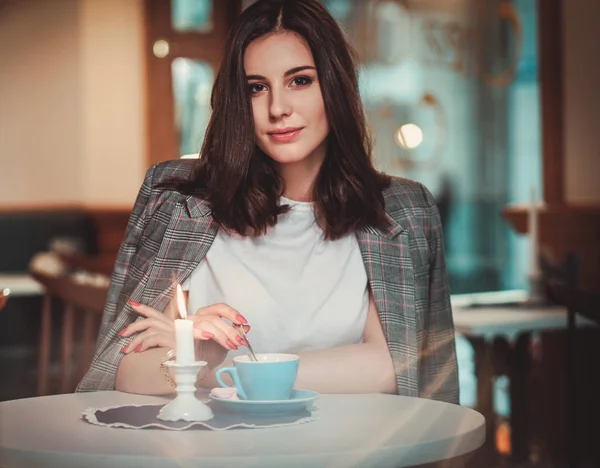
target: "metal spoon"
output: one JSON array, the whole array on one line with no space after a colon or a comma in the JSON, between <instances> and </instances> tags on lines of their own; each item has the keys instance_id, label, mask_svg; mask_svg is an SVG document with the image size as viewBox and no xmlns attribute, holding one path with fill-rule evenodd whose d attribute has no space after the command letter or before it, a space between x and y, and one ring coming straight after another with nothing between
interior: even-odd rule
<instances>
[{"instance_id":1,"label":"metal spoon","mask_svg":"<svg viewBox=\"0 0 600 468\"><path fill-rule=\"evenodd\" d=\"M234 328L237 330L239 335L246 341L248 350L250 351L250 357L253 361L258 362L258 360L248 339L244 329L243 325L233 324Z\"/></svg>"}]
</instances>

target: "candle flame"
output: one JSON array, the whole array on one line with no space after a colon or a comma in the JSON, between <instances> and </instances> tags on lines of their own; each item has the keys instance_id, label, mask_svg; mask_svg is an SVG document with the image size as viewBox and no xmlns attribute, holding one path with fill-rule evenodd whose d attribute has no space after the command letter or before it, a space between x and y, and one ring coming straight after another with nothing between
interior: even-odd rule
<instances>
[{"instance_id":1,"label":"candle flame","mask_svg":"<svg viewBox=\"0 0 600 468\"><path fill-rule=\"evenodd\" d=\"M181 286L178 284L176 287L176 295L177 305L181 318L186 319L187 317L187 311L185 303L185 299Z\"/></svg>"}]
</instances>

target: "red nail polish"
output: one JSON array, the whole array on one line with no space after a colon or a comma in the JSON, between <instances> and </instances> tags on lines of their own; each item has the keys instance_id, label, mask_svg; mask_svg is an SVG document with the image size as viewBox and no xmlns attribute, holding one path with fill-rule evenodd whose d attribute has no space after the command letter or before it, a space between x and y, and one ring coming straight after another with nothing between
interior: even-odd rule
<instances>
[{"instance_id":1,"label":"red nail polish","mask_svg":"<svg viewBox=\"0 0 600 468\"><path fill-rule=\"evenodd\" d=\"M232 341L228 339L226 342L227 346L231 349L233 350L237 350L238 348Z\"/></svg>"},{"instance_id":2,"label":"red nail polish","mask_svg":"<svg viewBox=\"0 0 600 468\"><path fill-rule=\"evenodd\" d=\"M136 352L140 352L142 348L142 345L141 344L137 346L134 351Z\"/></svg>"},{"instance_id":3,"label":"red nail polish","mask_svg":"<svg viewBox=\"0 0 600 468\"><path fill-rule=\"evenodd\" d=\"M139 302L131 300L128 300L128 304L129 304L133 306L139 306L140 304Z\"/></svg>"},{"instance_id":4,"label":"red nail polish","mask_svg":"<svg viewBox=\"0 0 600 468\"><path fill-rule=\"evenodd\" d=\"M247 321L242 315L238 314L236 317L236 319L239 323L244 324L248 323L247 322Z\"/></svg>"},{"instance_id":5,"label":"red nail polish","mask_svg":"<svg viewBox=\"0 0 600 468\"><path fill-rule=\"evenodd\" d=\"M120 336L124 336L126 334L127 328L126 328L122 330L117 334Z\"/></svg>"},{"instance_id":6,"label":"red nail polish","mask_svg":"<svg viewBox=\"0 0 600 468\"><path fill-rule=\"evenodd\" d=\"M214 338L214 334L211 333L206 331L204 331L200 334L204 337L208 339L210 339Z\"/></svg>"},{"instance_id":7,"label":"red nail polish","mask_svg":"<svg viewBox=\"0 0 600 468\"><path fill-rule=\"evenodd\" d=\"M124 346L121 350L121 351L123 354L126 350L128 346L127 344L126 346Z\"/></svg>"}]
</instances>

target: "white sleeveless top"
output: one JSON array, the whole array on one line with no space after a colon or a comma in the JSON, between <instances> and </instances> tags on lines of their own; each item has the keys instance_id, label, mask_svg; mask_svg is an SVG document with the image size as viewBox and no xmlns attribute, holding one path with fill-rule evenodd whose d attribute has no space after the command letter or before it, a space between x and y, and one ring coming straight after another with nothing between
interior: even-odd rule
<instances>
[{"instance_id":1,"label":"white sleeveless top","mask_svg":"<svg viewBox=\"0 0 600 468\"><path fill-rule=\"evenodd\" d=\"M367 277L356 237L353 233L334 241L324 241L323 232L316 222L311 203L293 201L282 197L282 203L292 206L289 212L279 216L277 224L264 235L256 238L244 237L219 230L211 247L205 257L182 286L189 291L188 313L193 314L198 308L217 303L228 304L242 314L251 326L248 336L256 352L300 353L305 351L358 343L362 340L368 309ZM247 354L245 347L229 355Z\"/></svg>"}]
</instances>

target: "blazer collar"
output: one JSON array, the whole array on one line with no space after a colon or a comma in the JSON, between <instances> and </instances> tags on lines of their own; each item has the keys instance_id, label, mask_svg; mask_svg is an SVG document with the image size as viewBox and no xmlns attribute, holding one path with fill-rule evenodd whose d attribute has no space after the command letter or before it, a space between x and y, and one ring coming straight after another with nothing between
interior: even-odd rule
<instances>
[{"instance_id":1,"label":"blazer collar","mask_svg":"<svg viewBox=\"0 0 600 468\"><path fill-rule=\"evenodd\" d=\"M189 218L196 218L209 216L211 213L210 207L206 201L192 195L187 195L184 200L184 204L188 212Z\"/></svg>"},{"instance_id":2,"label":"blazer collar","mask_svg":"<svg viewBox=\"0 0 600 468\"><path fill-rule=\"evenodd\" d=\"M386 215L389 222L389 226L384 230L368 226L359 230L366 233L372 234L376 236L385 238L392 239L396 237L403 232L405 232L407 229L399 222L390 213L386 211Z\"/></svg>"}]
</instances>

